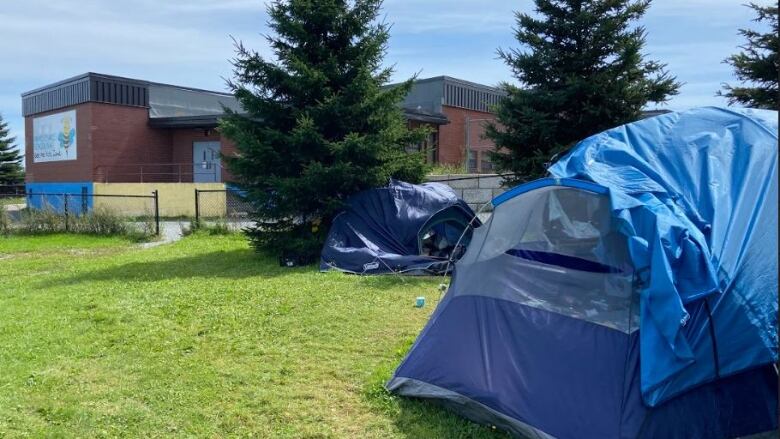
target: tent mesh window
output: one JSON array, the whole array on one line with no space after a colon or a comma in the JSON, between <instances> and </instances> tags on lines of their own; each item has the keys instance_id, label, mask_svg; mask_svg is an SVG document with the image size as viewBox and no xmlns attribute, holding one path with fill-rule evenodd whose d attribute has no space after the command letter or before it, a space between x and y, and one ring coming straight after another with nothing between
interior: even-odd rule
<instances>
[{"instance_id":1,"label":"tent mesh window","mask_svg":"<svg viewBox=\"0 0 780 439\"><path fill-rule=\"evenodd\" d=\"M495 274L491 276L459 278L457 290L465 293L477 291L504 299L599 324L628 333L638 328L639 313L638 296L624 238L613 228L608 197L585 190L565 187L548 187L521 194L509 200L497 209L487 224L476 231L471 245L460 264L480 266L480 272Z\"/></svg>"}]
</instances>

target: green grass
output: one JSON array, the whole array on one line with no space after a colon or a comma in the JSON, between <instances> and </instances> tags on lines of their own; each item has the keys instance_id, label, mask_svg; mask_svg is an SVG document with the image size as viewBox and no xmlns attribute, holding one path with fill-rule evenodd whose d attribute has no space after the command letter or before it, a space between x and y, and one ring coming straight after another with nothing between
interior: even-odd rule
<instances>
[{"instance_id":1,"label":"green grass","mask_svg":"<svg viewBox=\"0 0 780 439\"><path fill-rule=\"evenodd\" d=\"M0 437L274 437L289 438L340 437L411 438L498 437L490 428L475 425L429 403L394 397L382 387L432 312L432 306L413 308L414 297L425 295L433 303L439 278L364 277L318 272L312 267L281 269L274 259L251 252L242 236L196 234L177 243L144 250L124 239L60 235L0 238Z\"/></svg>"},{"instance_id":2,"label":"green grass","mask_svg":"<svg viewBox=\"0 0 780 439\"><path fill-rule=\"evenodd\" d=\"M24 196L21 196L17 197L0 197L0 203L7 205L12 204L25 204L26 200Z\"/></svg>"},{"instance_id":3,"label":"green grass","mask_svg":"<svg viewBox=\"0 0 780 439\"><path fill-rule=\"evenodd\" d=\"M4 254L8 257L18 253L50 252L77 253L87 250L106 249L129 245L137 240L125 237L106 237L90 235L64 234L47 234L43 235L0 236L0 255Z\"/></svg>"}]
</instances>

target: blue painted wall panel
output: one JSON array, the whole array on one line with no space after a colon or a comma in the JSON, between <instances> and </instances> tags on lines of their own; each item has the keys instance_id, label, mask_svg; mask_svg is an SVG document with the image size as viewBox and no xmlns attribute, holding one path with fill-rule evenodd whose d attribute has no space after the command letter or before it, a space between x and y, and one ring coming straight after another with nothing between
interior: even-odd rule
<instances>
[{"instance_id":1,"label":"blue painted wall panel","mask_svg":"<svg viewBox=\"0 0 780 439\"><path fill-rule=\"evenodd\" d=\"M36 183L26 183L27 205L34 209L41 209L48 208L60 213L64 212L65 197L67 193L68 203L68 209L69 213L79 214L91 210L93 203L93 186L92 182L38 182Z\"/></svg>"}]
</instances>

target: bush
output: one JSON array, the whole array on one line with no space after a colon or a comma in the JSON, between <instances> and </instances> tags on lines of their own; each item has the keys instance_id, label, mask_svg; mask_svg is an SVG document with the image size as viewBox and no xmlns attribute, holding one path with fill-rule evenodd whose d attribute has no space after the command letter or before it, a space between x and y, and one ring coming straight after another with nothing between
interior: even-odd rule
<instances>
[{"instance_id":1,"label":"bush","mask_svg":"<svg viewBox=\"0 0 780 439\"><path fill-rule=\"evenodd\" d=\"M131 225L127 223L125 219L120 217L106 208L97 208L87 214L69 218L68 231L75 233L91 234L96 235L125 235L133 229Z\"/></svg>"},{"instance_id":2,"label":"bush","mask_svg":"<svg viewBox=\"0 0 780 439\"><path fill-rule=\"evenodd\" d=\"M17 233L24 234L38 234L57 233L65 231L65 224L64 215L59 214L50 208L42 209L26 209L21 216L21 221L19 226L16 230Z\"/></svg>"},{"instance_id":3,"label":"bush","mask_svg":"<svg viewBox=\"0 0 780 439\"><path fill-rule=\"evenodd\" d=\"M2 201L0 201L0 236L9 236L11 229L11 221L8 213L6 210L5 203Z\"/></svg>"},{"instance_id":4,"label":"bush","mask_svg":"<svg viewBox=\"0 0 780 439\"><path fill-rule=\"evenodd\" d=\"M150 220L132 221L106 208L96 208L86 214L66 216L50 208L42 209L28 209L23 212L19 226L13 232L20 234L41 234L66 233L85 234L103 236L124 236L139 240L147 238L154 234L154 223Z\"/></svg>"},{"instance_id":5,"label":"bush","mask_svg":"<svg viewBox=\"0 0 780 439\"><path fill-rule=\"evenodd\" d=\"M210 222L192 220L189 225L182 228L182 236L188 236L200 232L210 235L226 235L234 233L236 232L231 229L227 222L223 220L219 220L209 223Z\"/></svg>"},{"instance_id":6,"label":"bush","mask_svg":"<svg viewBox=\"0 0 780 439\"><path fill-rule=\"evenodd\" d=\"M465 166L462 164L458 165L448 164L435 164L431 169L428 175L441 175L458 174L462 174L467 173Z\"/></svg>"}]
</instances>

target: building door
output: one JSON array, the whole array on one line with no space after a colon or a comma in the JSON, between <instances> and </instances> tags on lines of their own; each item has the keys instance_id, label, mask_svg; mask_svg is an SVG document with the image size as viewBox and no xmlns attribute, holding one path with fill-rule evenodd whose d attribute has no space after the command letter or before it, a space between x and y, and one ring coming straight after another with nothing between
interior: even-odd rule
<instances>
[{"instance_id":1,"label":"building door","mask_svg":"<svg viewBox=\"0 0 780 439\"><path fill-rule=\"evenodd\" d=\"M220 142L216 141L201 141L199 142L193 142L193 182L221 182Z\"/></svg>"}]
</instances>

